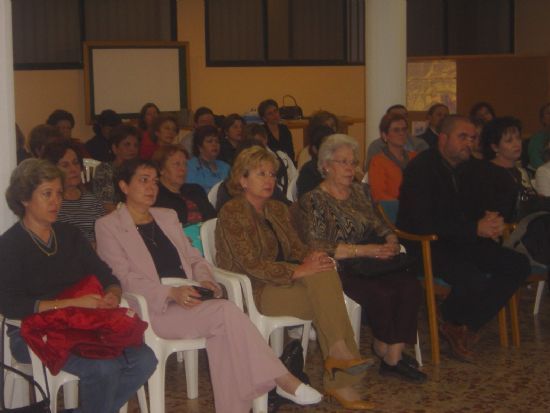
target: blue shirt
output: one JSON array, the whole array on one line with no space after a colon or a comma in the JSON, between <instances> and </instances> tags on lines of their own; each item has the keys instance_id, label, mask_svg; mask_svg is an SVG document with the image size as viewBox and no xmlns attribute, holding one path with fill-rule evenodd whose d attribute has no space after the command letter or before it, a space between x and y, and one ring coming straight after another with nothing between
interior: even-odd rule
<instances>
[{"instance_id":1,"label":"blue shirt","mask_svg":"<svg viewBox=\"0 0 550 413\"><path fill-rule=\"evenodd\" d=\"M226 179L229 174L230 166L226 163L219 160L215 160L216 167L216 171L212 171L207 163L194 156L187 162L187 175L186 182L199 184L203 187L207 194L215 184Z\"/></svg>"}]
</instances>

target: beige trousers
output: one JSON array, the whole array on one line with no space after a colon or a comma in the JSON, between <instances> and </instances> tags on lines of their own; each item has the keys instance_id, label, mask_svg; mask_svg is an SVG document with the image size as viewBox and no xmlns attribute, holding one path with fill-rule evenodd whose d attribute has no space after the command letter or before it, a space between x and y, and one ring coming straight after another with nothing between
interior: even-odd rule
<instances>
[{"instance_id":1,"label":"beige trousers","mask_svg":"<svg viewBox=\"0 0 550 413\"><path fill-rule=\"evenodd\" d=\"M318 334L318 338L324 359L328 358L329 350L333 344L340 340L344 341L349 349L356 358L360 357L345 304L340 277L336 271L327 271L298 279L291 286L282 286L266 285L263 289L258 307L262 313L268 316L293 316L304 319L312 320ZM338 371L332 379L325 370L324 377L324 388L329 389L341 388L355 384L363 378L365 374L353 375Z\"/></svg>"}]
</instances>

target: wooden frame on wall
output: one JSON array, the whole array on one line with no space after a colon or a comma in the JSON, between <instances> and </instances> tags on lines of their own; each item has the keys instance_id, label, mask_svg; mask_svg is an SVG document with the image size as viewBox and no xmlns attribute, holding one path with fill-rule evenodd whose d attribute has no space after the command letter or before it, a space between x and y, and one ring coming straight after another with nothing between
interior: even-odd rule
<instances>
[{"instance_id":1,"label":"wooden frame on wall","mask_svg":"<svg viewBox=\"0 0 550 413\"><path fill-rule=\"evenodd\" d=\"M86 123L91 124L98 113L107 108L115 110L124 118L137 118L142 105L148 102L155 102L163 112L175 112L189 108L189 54L187 42L143 42L121 41L91 41L84 43L83 51Z\"/></svg>"}]
</instances>

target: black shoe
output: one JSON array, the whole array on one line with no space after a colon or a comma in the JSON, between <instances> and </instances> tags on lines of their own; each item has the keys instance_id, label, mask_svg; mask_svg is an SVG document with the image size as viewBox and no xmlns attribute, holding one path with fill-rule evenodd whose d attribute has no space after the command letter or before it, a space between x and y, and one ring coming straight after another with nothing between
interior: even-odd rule
<instances>
[{"instance_id":1,"label":"black shoe","mask_svg":"<svg viewBox=\"0 0 550 413\"><path fill-rule=\"evenodd\" d=\"M409 365L402 360L401 360L394 366L389 365L382 360L380 365L379 374L385 376L392 376L411 381L419 383L424 383L427 379L427 375L424 373Z\"/></svg>"},{"instance_id":2,"label":"black shoe","mask_svg":"<svg viewBox=\"0 0 550 413\"><path fill-rule=\"evenodd\" d=\"M404 352L403 351L401 355L402 357L402 361L407 364L411 367L418 369L420 366L418 362L415 357L413 357L410 355Z\"/></svg>"}]
</instances>

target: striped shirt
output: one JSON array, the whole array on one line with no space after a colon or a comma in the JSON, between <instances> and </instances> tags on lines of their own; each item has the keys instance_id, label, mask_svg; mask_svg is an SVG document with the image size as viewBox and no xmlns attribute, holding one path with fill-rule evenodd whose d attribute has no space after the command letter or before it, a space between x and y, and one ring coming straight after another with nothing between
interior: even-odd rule
<instances>
[{"instance_id":1,"label":"striped shirt","mask_svg":"<svg viewBox=\"0 0 550 413\"><path fill-rule=\"evenodd\" d=\"M83 192L79 200L71 200L63 199L57 219L57 221L71 224L79 228L90 242L95 242L95 233L94 228L96 219L100 218L101 216L105 215L105 211L103 205L93 193Z\"/></svg>"}]
</instances>

